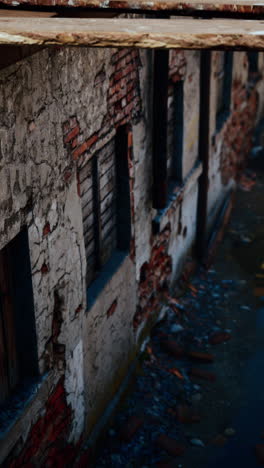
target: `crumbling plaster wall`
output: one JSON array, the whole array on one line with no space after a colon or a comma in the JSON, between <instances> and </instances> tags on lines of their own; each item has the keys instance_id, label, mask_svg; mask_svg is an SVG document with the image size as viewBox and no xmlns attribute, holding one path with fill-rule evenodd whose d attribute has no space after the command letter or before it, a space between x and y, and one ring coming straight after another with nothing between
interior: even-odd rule
<instances>
[{"instance_id":1,"label":"crumbling plaster wall","mask_svg":"<svg viewBox=\"0 0 264 468\"><path fill-rule=\"evenodd\" d=\"M40 370L42 374L51 371L54 385L49 382L49 395L64 374L63 386L67 404L72 411L71 426L67 436L70 442L77 443L84 429L89 432L119 385L136 350L148 318L160 309L160 299L179 274L185 258L195 239L198 190L198 179L201 172L201 165L198 160L199 102L199 52L171 51L170 86L178 80L184 80L184 129L183 183L177 183L165 209L159 212L152 208L151 107L153 52L147 51L133 52L134 66L126 63L126 53L108 49L54 49L44 50L0 72L0 249L15 236L24 224L28 224ZM115 124L128 121L132 123L133 137L133 155L129 162L131 196L132 238L131 250L105 285L97 299L91 306L87 307L85 278L86 264L84 248L81 204L76 167L115 135ZM212 144L210 162L209 212L212 219L225 192L233 182L223 183L221 165L223 139L221 133ZM247 64L244 54L234 55L234 78L243 87L247 79ZM212 70L210 133L213 138L215 131L215 109L216 81ZM140 92L136 88L128 89L118 64L132 74L133 80L140 81ZM27 417L27 421L37 421L45 405L44 400L33 415ZM29 432L29 428L15 435L24 439ZM159 231L153 231L153 221L158 221ZM213 70L219 53L213 52ZM116 101L115 93L124 93L121 100ZM125 108L129 111L124 118Z\"/></svg>"},{"instance_id":2,"label":"crumbling plaster wall","mask_svg":"<svg viewBox=\"0 0 264 468\"><path fill-rule=\"evenodd\" d=\"M135 196L139 203L136 212L136 250L138 254L136 259L137 271L137 277L139 281L137 310L134 319L134 327L139 341L144 334L144 326L160 311L165 289L169 289L179 275L185 259L194 241L196 232L197 201L198 195L198 179L201 173L201 165L198 161L199 113L200 84L199 73L200 52L184 51L170 51L169 92L169 142L168 147L172 154L168 156L173 158L172 138L173 126L173 86L178 81L183 81L184 97L184 124L182 129L184 141L183 154L183 182L175 181L174 191L169 193L166 209L157 211L151 208L151 183L149 175L151 168L150 157L140 157L135 169L137 190ZM144 141L143 135L147 135L147 129L143 131L138 128L134 135ZM158 232L152 231L151 226L152 220L158 228ZM149 140L144 140L147 148Z\"/></svg>"},{"instance_id":3,"label":"crumbling plaster wall","mask_svg":"<svg viewBox=\"0 0 264 468\"><path fill-rule=\"evenodd\" d=\"M264 79L260 79L264 76L264 53L259 51L258 56L258 68L260 76L260 78L257 83L256 85L258 96L258 100L257 119L257 123L258 123L263 119L264 115Z\"/></svg>"},{"instance_id":4,"label":"crumbling plaster wall","mask_svg":"<svg viewBox=\"0 0 264 468\"><path fill-rule=\"evenodd\" d=\"M183 179L185 179L190 173L198 159L199 129L200 94L199 86L200 80L200 51L184 51L186 62L186 73L184 83L184 129L183 140L184 144L183 149Z\"/></svg>"},{"instance_id":5,"label":"crumbling plaster wall","mask_svg":"<svg viewBox=\"0 0 264 468\"><path fill-rule=\"evenodd\" d=\"M165 214L160 226L164 226L169 222L171 225L172 233L170 239L168 251L172 258L172 283L179 276L183 263L194 241L196 233L197 200L198 196L198 179L201 172L201 167L198 160L199 126L200 98L200 51L172 51L171 55L183 54L185 64L184 68L180 63L180 69L183 73L177 73L177 69L173 68L170 78L173 83L178 77L184 80L183 133L182 174L183 182L180 186L176 188L175 193L170 201L169 208Z\"/></svg>"},{"instance_id":6,"label":"crumbling plaster wall","mask_svg":"<svg viewBox=\"0 0 264 468\"><path fill-rule=\"evenodd\" d=\"M221 55L225 52L218 52L214 51L212 55L211 88L210 105L210 147L209 170L208 211L208 231L210 231L222 203L226 195L235 185L238 172L245 162L251 147L254 127L256 122L257 114L260 110L259 100L256 87L250 88L248 81L248 58L246 52L233 52L233 59L232 86L231 97L230 114L223 124L219 131L216 131L217 105L217 88L218 84L217 75L218 62ZM261 80L259 86L262 86L263 80Z\"/></svg>"},{"instance_id":7,"label":"crumbling plaster wall","mask_svg":"<svg viewBox=\"0 0 264 468\"><path fill-rule=\"evenodd\" d=\"M90 420L94 411L98 417L102 401L107 402L121 378L120 363L124 373L135 347L132 324L135 307L136 280L134 259L128 256L110 281L92 308L87 313L85 276L86 264L84 247L81 205L76 174L76 165L73 155L65 141L65 128L76 123L76 115L80 128L77 144L79 148L90 136L104 128L104 120L108 113L110 81L115 50L105 49L72 49L56 48L44 50L0 72L0 185L1 189L0 216L0 248L4 247L20 230L24 224L28 227L40 374L52 372L54 387L61 375L65 375L64 384L67 402L72 411L72 423L68 441L76 443L84 429L86 416ZM38 405L35 413L31 415L31 422L36 422L44 408ZM128 101L129 121L133 124L132 113L137 104ZM14 437L25 439L30 429L18 433ZM94 152L104 142L95 140ZM117 297L117 306L112 310L111 305ZM115 313L108 315L109 308ZM139 99L133 93L131 98ZM52 393L52 384L48 391Z\"/></svg>"}]
</instances>

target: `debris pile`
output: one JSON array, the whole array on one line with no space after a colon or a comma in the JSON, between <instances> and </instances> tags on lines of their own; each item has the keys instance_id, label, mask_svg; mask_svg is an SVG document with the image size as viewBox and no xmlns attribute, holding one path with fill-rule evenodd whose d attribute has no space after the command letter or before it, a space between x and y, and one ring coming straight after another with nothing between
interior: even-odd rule
<instances>
[{"instance_id":1,"label":"debris pile","mask_svg":"<svg viewBox=\"0 0 264 468\"><path fill-rule=\"evenodd\" d=\"M201 268L191 282L183 278L173 297L168 295L166 315L154 328L141 356L141 364L132 390L116 417L114 424L110 430L95 465L96 468L110 467L117 468L161 467L173 462L173 466L181 466L181 456L189 450L203 450L206 445L222 446L231 435L231 431L217 435L209 440L202 440L195 434L195 430L204 415L200 415L196 409L196 405L203 397L203 387L216 384L216 376L214 372L215 352L217 345L226 346L232 337L231 330L223 327L218 318L222 308L227 305L235 285L233 280L217 280L214 269L207 271ZM190 432L185 429L189 427L192 428Z\"/></svg>"}]
</instances>

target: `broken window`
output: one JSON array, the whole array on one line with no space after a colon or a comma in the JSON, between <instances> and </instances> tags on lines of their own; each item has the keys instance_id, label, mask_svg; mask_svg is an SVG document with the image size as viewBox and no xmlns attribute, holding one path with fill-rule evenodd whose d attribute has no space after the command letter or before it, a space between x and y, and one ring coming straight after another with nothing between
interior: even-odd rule
<instances>
[{"instance_id":1,"label":"broken window","mask_svg":"<svg viewBox=\"0 0 264 468\"><path fill-rule=\"evenodd\" d=\"M37 351L32 288L30 262L27 230L23 229L5 248L0 251L0 379L1 383L0 388L0 405L6 400L20 384L30 382L30 379L38 375Z\"/></svg>"},{"instance_id":2,"label":"broken window","mask_svg":"<svg viewBox=\"0 0 264 468\"><path fill-rule=\"evenodd\" d=\"M129 187L128 154L129 151L128 142L131 138L131 132L128 125L118 127L115 138L108 143L86 163L80 171L79 176L81 192L83 214L84 236L87 264L87 286L96 278L104 266L112 256L115 251L128 251L130 244L130 233L131 229L130 214L130 194Z\"/></svg>"},{"instance_id":3,"label":"broken window","mask_svg":"<svg viewBox=\"0 0 264 468\"><path fill-rule=\"evenodd\" d=\"M216 107L217 111L216 120L216 129L217 131L221 130L223 124L229 116L230 112L231 101L232 81L233 56L233 52L227 51L219 54L218 66L217 73L217 96Z\"/></svg>"}]
</instances>

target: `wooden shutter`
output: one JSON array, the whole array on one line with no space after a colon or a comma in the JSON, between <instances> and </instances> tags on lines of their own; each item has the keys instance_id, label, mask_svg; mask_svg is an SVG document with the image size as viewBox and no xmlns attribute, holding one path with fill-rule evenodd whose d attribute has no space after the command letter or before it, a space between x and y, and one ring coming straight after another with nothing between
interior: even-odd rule
<instances>
[{"instance_id":1,"label":"wooden shutter","mask_svg":"<svg viewBox=\"0 0 264 468\"><path fill-rule=\"evenodd\" d=\"M111 256L116 247L117 228L116 227L116 178L115 145L114 139L112 139L103 149L100 153L99 158L99 169L100 191L100 213L101 235L101 249L100 256L102 265L106 263Z\"/></svg>"},{"instance_id":2,"label":"wooden shutter","mask_svg":"<svg viewBox=\"0 0 264 468\"><path fill-rule=\"evenodd\" d=\"M79 170L80 192L82 203L83 224L84 230L84 238L86 255L87 263L87 285L92 281L94 275L95 263L95 234L94 223L95 215L94 211L93 188L93 179L92 162L92 158Z\"/></svg>"}]
</instances>

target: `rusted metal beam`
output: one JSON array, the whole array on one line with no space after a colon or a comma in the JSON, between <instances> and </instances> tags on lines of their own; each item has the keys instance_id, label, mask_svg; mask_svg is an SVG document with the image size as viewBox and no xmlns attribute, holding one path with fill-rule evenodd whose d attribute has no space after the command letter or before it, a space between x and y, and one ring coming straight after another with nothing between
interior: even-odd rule
<instances>
[{"instance_id":1,"label":"rusted metal beam","mask_svg":"<svg viewBox=\"0 0 264 468\"><path fill-rule=\"evenodd\" d=\"M123 47L181 49L230 49L234 50L251 49L264 50L264 25L262 21L256 20L232 20L222 19L204 20L186 18L182 19L138 19L111 18L107 19L37 18L26 18L22 20L14 18L0 18L0 44L9 45L29 45L48 46L53 45L101 47Z\"/></svg>"}]
</instances>

